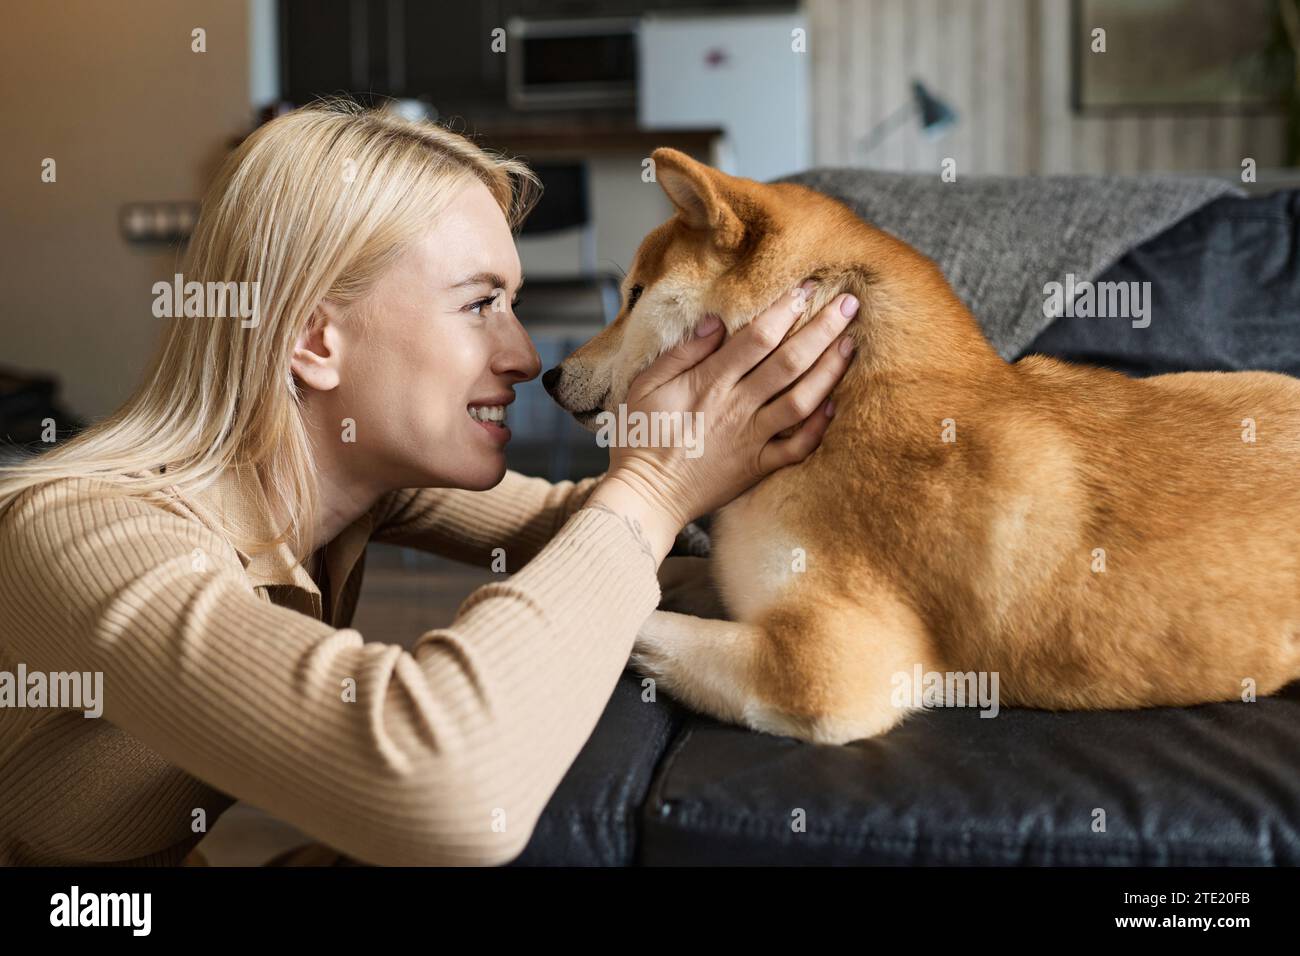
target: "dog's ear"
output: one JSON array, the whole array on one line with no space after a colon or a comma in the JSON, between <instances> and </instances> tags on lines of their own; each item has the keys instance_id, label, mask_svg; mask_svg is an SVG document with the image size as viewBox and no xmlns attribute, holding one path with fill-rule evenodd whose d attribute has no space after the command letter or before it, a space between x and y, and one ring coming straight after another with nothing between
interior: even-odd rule
<instances>
[{"instance_id":1,"label":"dog's ear","mask_svg":"<svg viewBox=\"0 0 1300 956\"><path fill-rule=\"evenodd\" d=\"M733 248L739 244L744 234L744 225L731 206L715 178L721 174L673 148L662 147L654 150L651 157L657 181L689 227L711 231L715 244L725 248Z\"/></svg>"}]
</instances>

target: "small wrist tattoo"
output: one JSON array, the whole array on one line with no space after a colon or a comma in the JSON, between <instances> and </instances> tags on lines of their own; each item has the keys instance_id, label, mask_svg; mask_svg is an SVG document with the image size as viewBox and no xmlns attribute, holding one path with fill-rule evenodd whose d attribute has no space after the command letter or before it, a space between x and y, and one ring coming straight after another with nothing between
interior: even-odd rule
<instances>
[{"instance_id":1,"label":"small wrist tattoo","mask_svg":"<svg viewBox=\"0 0 1300 956\"><path fill-rule=\"evenodd\" d=\"M653 548L638 518L623 515L601 503L589 503L584 506L589 509L602 511L613 515L621 520L628 529L644 554L657 566Z\"/></svg>"}]
</instances>

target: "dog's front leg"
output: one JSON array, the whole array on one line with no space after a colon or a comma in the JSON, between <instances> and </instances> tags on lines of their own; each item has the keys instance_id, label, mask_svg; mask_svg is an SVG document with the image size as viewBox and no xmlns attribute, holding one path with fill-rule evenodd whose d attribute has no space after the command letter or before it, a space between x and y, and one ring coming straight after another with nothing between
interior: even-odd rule
<instances>
[{"instance_id":1,"label":"dog's front leg","mask_svg":"<svg viewBox=\"0 0 1300 956\"><path fill-rule=\"evenodd\" d=\"M656 681L656 686L689 707L719 720L764 732L819 743L839 744L883 734L917 708L916 704L896 705L891 694L893 675L911 672L911 662L923 662L925 671L938 669L926 645L876 619L820 607L812 615L768 614L763 625L709 619L655 610L640 628L629 663L634 670ZM840 632L832 627L838 619Z\"/></svg>"},{"instance_id":2,"label":"dog's front leg","mask_svg":"<svg viewBox=\"0 0 1300 956\"><path fill-rule=\"evenodd\" d=\"M629 664L633 669L656 682L656 690L666 691L690 708L727 722L750 725L748 718L756 707L755 664L763 635L760 627L666 611L655 611L640 628Z\"/></svg>"}]
</instances>

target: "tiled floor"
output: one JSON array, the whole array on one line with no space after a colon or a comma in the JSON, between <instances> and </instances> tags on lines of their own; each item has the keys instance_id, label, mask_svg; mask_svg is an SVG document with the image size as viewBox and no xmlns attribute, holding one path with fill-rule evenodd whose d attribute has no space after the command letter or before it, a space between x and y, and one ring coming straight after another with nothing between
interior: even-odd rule
<instances>
[{"instance_id":1,"label":"tiled floor","mask_svg":"<svg viewBox=\"0 0 1300 956\"><path fill-rule=\"evenodd\" d=\"M367 557L366 576L353 626L369 640L411 646L424 631L451 623L463 599L477 587L497 577L489 571L383 545L372 545ZM286 823L253 806L240 801L221 816L198 848L210 866L260 866L279 853L314 841Z\"/></svg>"}]
</instances>

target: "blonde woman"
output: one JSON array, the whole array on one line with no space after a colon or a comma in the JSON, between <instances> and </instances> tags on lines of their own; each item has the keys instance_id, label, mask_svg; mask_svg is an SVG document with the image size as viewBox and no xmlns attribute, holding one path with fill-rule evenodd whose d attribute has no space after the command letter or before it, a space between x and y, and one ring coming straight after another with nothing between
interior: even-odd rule
<instances>
[{"instance_id":1,"label":"blonde woman","mask_svg":"<svg viewBox=\"0 0 1300 956\"><path fill-rule=\"evenodd\" d=\"M507 471L502 413L516 385L539 374L539 358L511 305L522 279L512 233L536 194L532 173L442 128L334 102L297 111L262 126L231 155L207 193L188 253L185 281L258 283L257 317L171 319L146 381L118 412L61 447L0 474L0 672L102 674L102 718L45 705L0 707L0 864L179 863L234 799L249 800L348 856L370 864L499 864L513 859L597 721L646 618L661 598L656 572L683 523L726 503L767 473L810 454L834 411L823 402L849 363L835 343L848 318L835 302L772 353L760 329L781 340L795 316L784 299L727 342L714 316L642 374L631 408L702 410L709 452L692 460L673 448L614 448L604 477L556 484ZM410 652L349 628L368 540L420 548L487 566L501 547L514 574L473 592L450 627L423 634Z\"/></svg>"}]
</instances>

